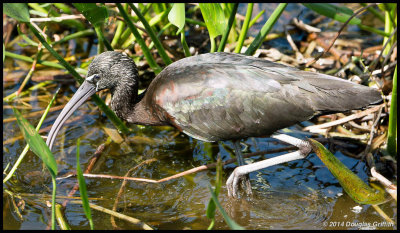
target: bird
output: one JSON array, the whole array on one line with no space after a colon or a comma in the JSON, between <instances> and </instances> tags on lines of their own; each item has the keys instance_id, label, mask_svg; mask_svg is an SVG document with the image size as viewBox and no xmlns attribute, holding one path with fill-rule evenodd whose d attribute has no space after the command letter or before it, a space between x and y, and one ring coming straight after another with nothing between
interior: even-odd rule
<instances>
[{"instance_id":1,"label":"bird","mask_svg":"<svg viewBox=\"0 0 400 233\"><path fill-rule=\"evenodd\" d=\"M124 52L108 51L95 56L89 67L85 80L54 122L46 142L51 150L59 130L70 115L91 96L99 91L107 89L111 92L111 108L117 116L129 123L153 126L170 125L187 135L198 140L209 142L233 140L239 165L232 173L226 183L229 196L238 197L238 182L251 172L266 167L306 157L311 151L311 145L306 141L282 134L272 134L278 130L312 118L316 116L364 108L382 101L380 92L372 88L330 75L302 70L282 64L251 56L241 54L221 52L201 54L184 58L174 62L164 68L152 81L143 93L138 94L139 77L137 68L133 60ZM268 136L297 146L300 150L245 166L240 149L240 140L250 137L264 137ZM252 193L248 181L246 193Z\"/></svg>"}]
</instances>

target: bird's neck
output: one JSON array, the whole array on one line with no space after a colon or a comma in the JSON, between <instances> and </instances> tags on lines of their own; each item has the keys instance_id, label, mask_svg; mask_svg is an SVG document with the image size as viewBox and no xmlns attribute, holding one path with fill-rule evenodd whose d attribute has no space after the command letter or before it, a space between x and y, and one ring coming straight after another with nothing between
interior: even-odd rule
<instances>
[{"instance_id":1,"label":"bird's neck","mask_svg":"<svg viewBox=\"0 0 400 233\"><path fill-rule=\"evenodd\" d=\"M118 117L125 119L134 108L137 97L137 90L134 89L136 88L125 88L122 86L118 86L113 90L111 90L112 97L111 102L111 107Z\"/></svg>"},{"instance_id":2,"label":"bird's neck","mask_svg":"<svg viewBox=\"0 0 400 233\"><path fill-rule=\"evenodd\" d=\"M165 125L152 110L150 106L146 106L145 99L145 92L139 95L137 93L137 88L126 88L116 88L113 92L113 97L111 101L111 105L112 109L116 114L119 117L125 120L130 123L136 124L147 125Z\"/></svg>"}]
</instances>

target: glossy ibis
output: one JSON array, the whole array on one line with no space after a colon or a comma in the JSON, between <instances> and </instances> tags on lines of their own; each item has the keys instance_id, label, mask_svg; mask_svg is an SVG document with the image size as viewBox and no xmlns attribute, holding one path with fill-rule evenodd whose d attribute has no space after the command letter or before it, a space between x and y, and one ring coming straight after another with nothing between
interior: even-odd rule
<instances>
[{"instance_id":1,"label":"glossy ibis","mask_svg":"<svg viewBox=\"0 0 400 233\"><path fill-rule=\"evenodd\" d=\"M237 197L238 181L247 173L273 165L306 157L311 150L308 142L285 135L271 135L275 138L297 146L299 150L295 152L247 165L244 164L240 154L239 139L250 137L267 136L278 130L309 119L313 116L362 108L381 101L381 94L374 89L328 75L304 71L277 63L248 56L230 53L210 53L185 58L171 64L155 77L145 92L138 96L138 74L136 66L132 59L124 53L109 51L96 56L88 68L87 78L59 115L50 131L47 142L51 149L58 131L69 116L88 98L96 92L107 88L112 92L111 108L119 117L131 123L146 125L169 125L194 138L204 141L234 140L235 148L239 164L227 181L228 194Z\"/></svg>"}]
</instances>

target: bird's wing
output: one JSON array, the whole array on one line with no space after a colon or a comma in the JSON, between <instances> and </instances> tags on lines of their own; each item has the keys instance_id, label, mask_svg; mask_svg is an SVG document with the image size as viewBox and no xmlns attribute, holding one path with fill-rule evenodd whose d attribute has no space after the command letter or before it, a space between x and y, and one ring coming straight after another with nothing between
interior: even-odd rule
<instances>
[{"instance_id":1,"label":"bird's wing","mask_svg":"<svg viewBox=\"0 0 400 233\"><path fill-rule=\"evenodd\" d=\"M213 64L193 64L175 69L165 69L158 78L153 81L146 95L148 99L148 106L152 106L160 114L159 118L172 124L190 136L206 141L214 141L255 136L268 135L277 130L307 119L314 115L314 111L304 103L305 99L298 87L290 84L294 79L282 77L277 73L267 73L263 70L256 67L244 65L234 65L223 63L215 63ZM301 101L302 104L295 103Z\"/></svg>"},{"instance_id":2,"label":"bird's wing","mask_svg":"<svg viewBox=\"0 0 400 233\"><path fill-rule=\"evenodd\" d=\"M331 76L316 73L301 71L295 68L247 56L222 53L195 56L178 61L167 67L155 78L149 87L146 95L147 101L147 106L152 106L162 120L175 126L192 137L207 141L214 141L247 137L268 135L277 130L308 119L318 114L344 111L364 107L380 99L380 94L369 88Z\"/></svg>"}]
</instances>

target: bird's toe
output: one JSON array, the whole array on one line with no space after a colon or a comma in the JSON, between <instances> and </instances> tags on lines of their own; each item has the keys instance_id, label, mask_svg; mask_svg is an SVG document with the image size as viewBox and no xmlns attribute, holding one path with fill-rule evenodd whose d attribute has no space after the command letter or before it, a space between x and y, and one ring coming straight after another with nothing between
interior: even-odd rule
<instances>
[{"instance_id":1,"label":"bird's toe","mask_svg":"<svg viewBox=\"0 0 400 233\"><path fill-rule=\"evenodd\" d=\"M226 184L228 192L228 195L235 198L238 198L238 193L240 177L240 173L238 172L238 168L235 168L235 169L230 176L227 181Z\"/></svg>"}]
</instances>

